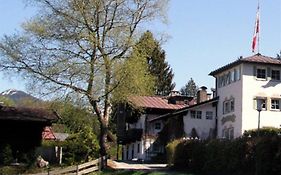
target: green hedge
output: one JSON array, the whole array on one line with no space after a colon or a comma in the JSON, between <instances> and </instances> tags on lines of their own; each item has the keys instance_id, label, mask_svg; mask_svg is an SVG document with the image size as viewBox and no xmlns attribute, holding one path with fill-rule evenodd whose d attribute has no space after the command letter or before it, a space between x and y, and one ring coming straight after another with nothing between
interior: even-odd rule
<instances>
[{"instance_id":1,"label":"green hedge","mask_svg":"<svg viewBox=\"0 0 281 175\"><path fill-rule=\"evenodd\" d=\"M212 174L254 174L257 170L259 175L264 174L277 174L281 172L281 137L277 134L268 134L271 136L265 135L258 137L244 137L231 140L212 140L208 141L192 140L176 140L168 144L166 148L167 152L167 159L169 164L178 169L183 169L193 173ZM262 132L266 133L268 132L264 131Z\"/></svg>"}]
</instances>

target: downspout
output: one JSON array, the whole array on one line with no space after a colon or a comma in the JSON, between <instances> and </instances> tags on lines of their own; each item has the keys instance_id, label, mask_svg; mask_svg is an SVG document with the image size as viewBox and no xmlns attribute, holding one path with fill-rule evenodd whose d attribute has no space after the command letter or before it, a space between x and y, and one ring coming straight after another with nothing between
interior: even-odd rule
<instances>
[{"instance_id":1,"label":"downspout","mask_svg":"<svg viewBox=\"0 0 281 175\"><path fill-rule=\"evenodd\" d=\"M218 103L220 102L216 102L215 107L216 108L215 111L215 138L219 137L218 136ZM215 79L215 87L216 85L215 90L216 88L215 94L215 98L219 97L217 95L218 92L217 79L216 77Z\"/></svg>"}]
</instances>

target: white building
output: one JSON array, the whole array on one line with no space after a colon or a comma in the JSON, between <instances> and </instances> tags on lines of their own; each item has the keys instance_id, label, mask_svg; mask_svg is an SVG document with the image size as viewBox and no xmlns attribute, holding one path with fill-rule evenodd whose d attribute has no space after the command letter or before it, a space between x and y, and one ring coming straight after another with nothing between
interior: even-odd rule
<instances>
[{"instance_id":1,"label":"white building","mask_svg":"<svg viewBox=\"0 0 281 175\"><path fill-rule=\"evenodd\" d=\"M117 124L117 128L118 144L122 144L122 160L150 160L152 156L156 156L159 153L163 153L164 149L164 145L157 143L158 133L163 129L164 125L164 120L153 120L164 114L169 113L182 108L186 106L184 99L184 97L180 96L158 97L160 96L136 96L129 99L132 105L128 105L119 111L120 115L118 117ZM138 112L132 112L132 107L141 110Z\"/></svg>"},{"instance_id":2,"label":"white building","mask_svg":"<svg viewBox=\"0 0 281 175\"><path fill-rule=\"evenodd\" d=\"M260 127L281 127L281 60L257 54L249 57L239 59L218 69L213 71L209 74L215 78L216 86L212 96L207 94L206 87L201 87L197 95L197 103L190 99L179 99L185 97L179 96L168 99L157 97L137 97L134 102L139 106L145 109L145 112L133 123L126 125L126 130L134 128L142 129L142 137L137 141L123 144L123 160L139 159L148 160L157 153L163 151L163 145L155 144L158 137L158 133L169 125L168 133L173 139L176 134L175 128L182 129L186 137L198 137L199 139L218 138L226 138L230 139L239 137L243 134L245 130L258 129L258 116L260 116ZM172 118L178 118L182 122L175 124ZM257 109L261 108L260 114Z\"/></svg>"},{"instance_id":3,"label":"white building","mask_svg":"<svg viewBox=\"0 0 281 175\"><path fill-rule=\"evenodd\" d=\"M205 94L205 96L198 96L197 103L170 114L165 115L162 117L172 117L180 114L183 116L184 128L187 137L191 137L195 130L199 138L202 139L211 138L213 130L217 138L235 138L241 136L245 130L258 129L258 124L259 112L256 108L261 107L262 109L260 113L260 127L273 127L277 128L281 127L281 73L281 60L261 55L260 53L252 56L244 58L241 58L210 73L215 78L216 86L213 99L207 98L207 92L203 89L198 92ZM261 101L261 105L257 104Z\"/></svg>"},{"instance_id":4,"label":"white building","mask_svg":"<svg viewBox=\"0 0 281 175\"><path fill-rule=\"evenodd\" d=\"M257 101L262 100L262 110L260 114L260 127L274 127L279 128L281 124L281 81L280 77L281 67L281 60L261 55L260 53L249 57L239 59L212 72L209 74L215 77L216 81L216 96L220 98L217 107L218 129L218 136L219 138L223 137L230 138L241 136L245 130L256 129L258 126L258 113L257 108L259 107Z\"/></svg>"}]
</instances>

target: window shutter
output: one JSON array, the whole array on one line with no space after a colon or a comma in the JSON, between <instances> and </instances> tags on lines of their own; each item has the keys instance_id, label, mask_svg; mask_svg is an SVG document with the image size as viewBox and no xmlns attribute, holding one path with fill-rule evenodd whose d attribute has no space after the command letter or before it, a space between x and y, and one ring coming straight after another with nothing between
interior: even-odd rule
<instances>
[{"instance_id":1,"label":"window shutter","mask_svg":"<svg viewBox=\"0 0 281 175\"><path fill-rule=\"evenodd\" d=\"M269 67L267 67L267 77L270 78L271 76L271 68Z\"/></svg>"},{"instance_id":2,"label":"window shutter","mask_svg":"<svg viewBox=\"0 0 281 175\"><path fill-rule=\"evenodd\" d=\"M254 98L253 101L253 109L255 109L256 111L257 107L257 98Z\"/></svg>"},{"instance_id":3,"label":"window shutter","mask_svg":"<svg viewBox=\"0 0 281 175\"><path fill-rule=\"evenodd\" d=\"M256 72L257 74L257 70L256 66L253 66L253 76L257 76L257 75Z\"/></svg>"}]
</instances>

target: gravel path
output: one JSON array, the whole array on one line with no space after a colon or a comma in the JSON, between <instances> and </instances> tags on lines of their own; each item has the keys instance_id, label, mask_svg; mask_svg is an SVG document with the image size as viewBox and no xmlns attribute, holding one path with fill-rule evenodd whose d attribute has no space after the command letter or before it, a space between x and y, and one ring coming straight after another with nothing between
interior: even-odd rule
<instances>
[{"instance_id":1,"label":"gravel path","mask_svg":"<svg viewBox=\"0 0 281 175\"><path fill-rule=\"evenodd\" d=\"M120 170L163 170L167 169L167 164L147 164L131 162L119 162L111 160L108 160L108 166L113 169Z\"/></svg>"}]
</instances>

